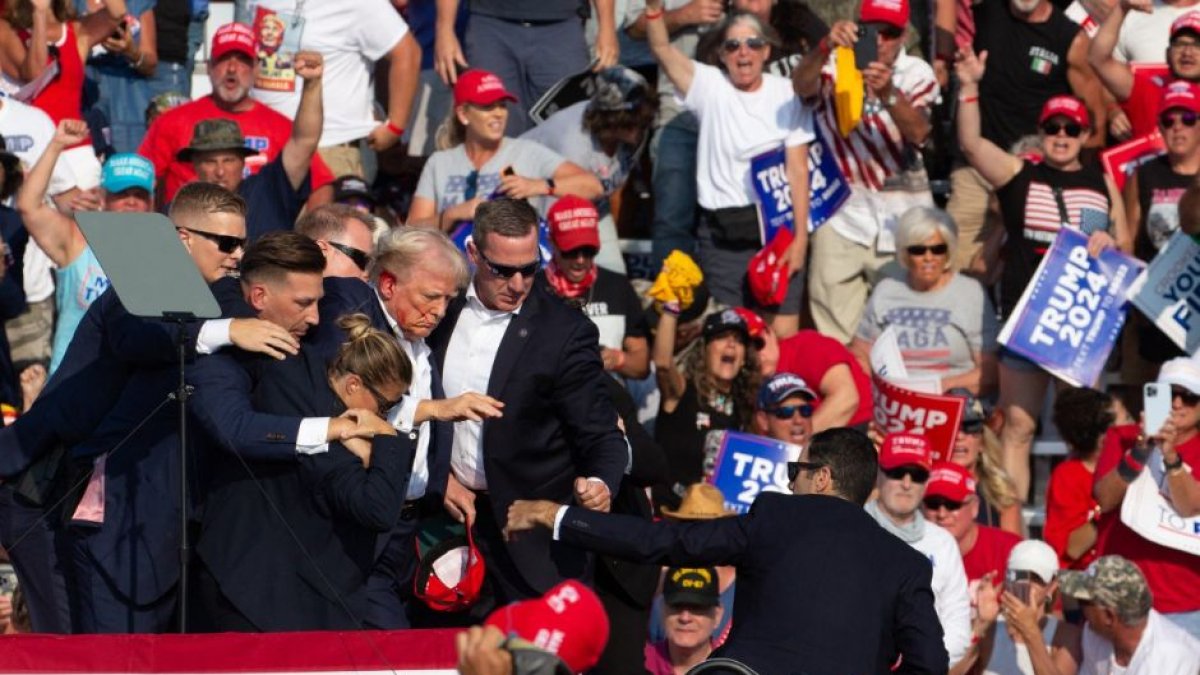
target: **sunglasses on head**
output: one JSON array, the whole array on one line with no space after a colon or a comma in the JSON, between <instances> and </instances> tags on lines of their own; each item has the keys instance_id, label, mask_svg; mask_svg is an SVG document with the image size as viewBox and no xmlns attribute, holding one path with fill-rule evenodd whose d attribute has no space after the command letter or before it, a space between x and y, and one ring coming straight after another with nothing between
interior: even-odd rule
<instances>
[{"instance_id":1,"label":"sunglasses on head","mask_svg":"<svg viewBox=\"0 0 1200 675\"><path fill-rule=\"evenodd\" d=\"M944 507L947 511L955 512L959 510L964 506L963 502L958 502L939 496L929 497L923 500L924 507L932 511L938 511Z\"/></svg>"},{"instance_id":2,"label":"sunglasses on head","mask_svg":"<svg viewBox=\"0 0 1200 675\"><path fill-rule=\"evenodd\" d=\"M811 404L799 404L801 405L784 406L780 406L770 409L768 412L778 419L783 420L791 419L798 412L802 418L810 418L815 410Z\"/></svg>"},{"instance_id":3,"label":"sunglasses on head","mask_svg":"<svg viewBox=\"0 0 1200 675\"><path fill-rule=\"evenodd\" d=\"M909 256L916 257L923 256L928 253L938 256L947 255L949 247L946 243L932 245L912 245L907 247L906 250Z\"/></svg>"},{"instance_id":4,"label":"sunglasses on head","mask_svg":"<svg viewBox=\"0 0 1200 675\"><path fill-rule=\"evenodd\" d=\"M1172 399L1176 398L1180 398L1185 405L1194 406L1200 403L1200 394L1194 393L1182 387L1172 385L1171 390Z\"/></svg>"},{"instance_id":5,"label":"sunglasses on head","mask_svg":"<svg viewBox=\"0 0 1200 675\"><path fill-rule=\"evenodd\" d=\"M326 243L333 248L350 258L355 265L362 271L366 270L371 261L371 255L359 249L343 244L327 240Z\"/></svg>"},{"instance_id":6,"label":"sunglasses on head","mask_svg":"<svg viewBox=\"0 0 1200 675\"><path fill-rule=\"evenodd\" d=\"M883 470L884 475L889 479L898 481L903 480L905 476L909 476L913 482L923 484L929 479L929 471L923 468L914 466L902 466L896 468Z\"/></svg>"},{"instance_id":7,"label":"sunglasses on head","mask_svg":"<svg viewBox=\"0 0 1200 675\"><path fill-rule=\"evenodd\" d=\"M403 394L397 400L390 400L381 393L360 376L363 386L372 396L375 401L377 407L377 411L380 415L384 415L394 407L400 403L403 398Z\"/></svg>"},{"instance_id":8,"label":"sunglasses on head","mask_svg":"<svg viewBox=\"0 0 1200 675\"><path fill-rule=\"evenodd\" d=\"M1168 112L1164 113L1159 116L1159 125L1164 129L1170 129L1181 123L1185 127L1194 127L1200 117L1197 113L1190 111L1179 111L1177 112Z\"/></svg>"},{"instance_id":9,"label":"sunglasses on head","mask_svg":"<svg viewBox=\"0 0 1200 675\"><path fill-rule=\"evenodd\" d=\"M971 435L977 435L982 433L984 428L984 422L981 420L976 420L974 421L969 421L961 423L960 430L963 433Z\"/></svg>"},{"instance_id":10,"label":"sunglasses on head","mask_svg":"<svg viewBox=\"0 0 1200 675\"><path fill-rule=\"evenodd\" d=\"M801 470L810 471L815 471L825 466L824 464L812 462L797 461L787 463L787 473L789 483L794 482L799 474Z\"/></svg>"},{"instance_id":11,"label":"sunglasses on head","mask_svg":"<svg viewBox=\"0 0 1200 675\"><path fill-rule=\"evenodd\" d=\"M1046 122L1041 125L1042 132L1047 136L1057 136L1061 131L1067 136L1073 138L1079 137L1083 131L1083 126L1074 122Z\"/></svg>"},{"instance_id":12,"label":"sunglasses on head","mask_svg":"<svg viewBox=\"0 0 1200 675\"><path fill-rule=\"evenodd\" d=\"M574 259L579 257L590 258L595 258L600 250L596 247L584 245L567 251L562 251L560 252L563 257L567 259Z\"/></svg>"},{"instance_id":13,"label":"sunglasses on head","mask_svg":"<svg viewBox=\"0 0 1200 675\"><path fill-rule=\"evenodd\" d=\"M222 235L186 227L181 226L177 226L176 229L185 231L199 236L215 243L221 253L230 254L245 247L246 241L246 237L237 237L230 235Z\"/></svg>"},{"instance_id":14,"label":"sunglasses on head","mask_svg":"<svg viewBox=\"0 0 1200 675\"><path fill-rule=\"evenodd\" d=\"M751 37L743 39L730 38L725 40L722 44L724 51L731 54L737 52L743 44L749 49L753 51L760 51L766 48L768 43L763 37Z\"/></svg>"},{"instance_id":15,"label":"sunglasses on head","mask_svg":"<svg viewBox=\"0 0 1200 675\"><path fill-rule=\"evenodd\" d=\"M479 256L489 270L493 275L507 279L519 274L526 278L530 277L537 272L540 266L540 260L536 260L525 265L519 266L503 265L492 262L484 255L482 251L478 251Z\"/></svg>"}]
</instances>

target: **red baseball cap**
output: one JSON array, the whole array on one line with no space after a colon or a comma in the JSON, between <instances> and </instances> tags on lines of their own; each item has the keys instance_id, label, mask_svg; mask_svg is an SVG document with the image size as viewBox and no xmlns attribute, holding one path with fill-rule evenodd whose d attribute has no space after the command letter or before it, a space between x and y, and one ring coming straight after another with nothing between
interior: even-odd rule
<instances>
[{"instance_id":1,"label":"red baseball cap","mask_svg":"<svg viewBox=\"0 0 1200 675\"><path fill-rule=\"evenodd\" d=\"M909 0L862 0L859 19L861 23L884 23L903 30L908 22L910 14Z\"/></svg>"},{"instance_id":2,"label":"red baseball cap","mask_svg":"<svg viewBox=\"0 0 1200 675\"><path fill-rule=\"evenodd\" d=\"M471 69L461 74L454 86L454 102L455 106L470 104L481 106L487 106L502 100L516 102L517 98L506 90L503 83L499 77L488 71L476 69Z\"/></svg>"},{"instance_id":3,"label":"red baseball cap","mask_svg":"<svg viewBox=\"0 0 1200 675\"><path fill-rule=\"evenodd\" d=\"M580 673L593 667L599 660L609 637L609 620L600 600L592 590L575 580L566 580L550 589L540 598L517 602L495 610L485 621L485 625L495 626L507 636L521 639L558 656L573 673Z\"/></svg>"},{"instance_id":4,"label":"red baseball cap","mask_svg":"<svg viewBox=\"0 0 1200 675\"><path fill-rule=\"evenodd\" d=\"M743 307L735 307L734 311L743 318L746 323L751 340L755 343L757 347L762 348L764 341L764 337L767 327L766 323L758 314L747 308Z\"/></svg>"},{"instance_id":5,"label":"red baseball cap","mask_svg":"<svg viewBox=\"0 0 1200 675\"><path fill-rule=\"evenodd\" d=\"M1164 88L1159 107L1159 113L1172 109L1181 109L1193 112L1200 112L1200 88L1190 82L1179 80L1169 84Z\"/></svg>"},{"instance_id":6,"label":"red baseball cap","mask_svg":"<svg viewBox=\"0 0 1200 675\"><path fill-rule=\"evenodd\" d=\"M431 518L422 524L416 535L418 567L414 577L414 594L435 611L449 612L463 611L478 600L486 573L485 561L473 541L473 536L469 528L448 519Z\"/></svg>"},{"instance_id":7,"label":"red baseball cap","mask_svg":"<svg viewBox=\"0 0 1200 675\"><path fill-rule=\"evenodd\" d=\"M1173 40L1179 32L1188 31L1200 37L1200 11L1191 11L1181 15L1175 19L1171 25L1169 33L1169 39Z\"/></svg>"},{"instance_id":8,"label":"red baseball cap","mask_svg":"<svg viewBox=\"0 0 1200 675\"><path fill-rule=\"evenodd\" d=\"M966 468L951 462L937 462L933 467L926 485L925 497L938 496L956 502L961 503L976 492L976 480Z\"/></svg>"},{"instance_id":9,"label":"red baseball cap","mask_svg":"<svg viewBox=\"0 0 1200 675\"><path fill-rule=\"evenodd\" d=\"M546 215L552 241L559 251L571 251L584 246L600 249L600 239L598 231L598 212L591 201L575 195L564 195L549 208Z\"/></svg>"},{"instance_id":10,"label":"red baseball cap","mask_svg":"<svg viewBox=\"0 0 1200 675\"><path fill-rule=\"evenodd\" d=\"M210 52L210 60L215 63L220 60L226 55L234 52L243 54L252 59L256 59L255 38L252 28L246 24L234 22L223 25L217 29L213 35Z\"/></svg>"},{"instance_id":11,"label":"red baseball cap","mask_svg":"<svg viewBox=\"0 0 1200 675\"><path fill-rule=\"evenodd\" d=\"M1041 124L1055 116L1064 116L1086 128L1090 128L1090 118L1085 104L1077 97L1066 95L1058 95L1047 100L1040 113L1038 123Z\"/></svg>"},{"instance_id":12,"label":"red baseball cap","mask_svg":"<svg viewBox=\"0 0 1200 675\"><path fill-rule=\"evenodd\" d=\"M785 255L793 240L793 236L789 230L782 228L767 246L753 255L747 267L747 284L752 298L762 307L777 307L783 303L788 293L790 278L784 271Z\"/></svg>"},{"instance_id":13,"label":"red baseball cap","mask_svg":"<svg viewBox=\"0 0 1200 675\"><path fill-rule=\"evenodd\" d=\"M932 445L926 436L908 433L893 433L886 436L883 441L879 456L879 467L885 471L904 466L917 466L929 470L932 465Z\"/></svg>"}]
</instances>

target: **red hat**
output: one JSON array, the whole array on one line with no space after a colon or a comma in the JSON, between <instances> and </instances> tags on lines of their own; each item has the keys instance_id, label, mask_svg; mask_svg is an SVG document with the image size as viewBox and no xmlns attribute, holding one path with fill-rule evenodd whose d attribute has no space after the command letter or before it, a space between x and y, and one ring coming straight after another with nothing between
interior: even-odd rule
<instances>
[{"instance_id":1,"label":"red hat","mask_svg":"<svg viewBox=\"0 0 1200 675\"><path fill-rule=\"evenodd\" d=\"M862 0L859 19L861 23L869 23L876 22L888 24L903 30L908 23L910 12L908 0Z\"/></svg>"},{"instance_id":2,"label":"red hat","mask_svg":"<svg viewBox=\"0 0 1200 675\"><path fill-rule=\"evenodd\" d=\"M790 278L784 271L784 263L786 252L794 239L790 230L781 229L771 242L751 258L747 270L747 281L751 295L756 302L765 307L777 307L784 302L789 288Z\"/></svg>"},{"instance_id":3,"label":"red hat","mask_svg":"<svg viewBox=\"0 0 1200 675\"><path fill-rule=\"evenodd\" d=\"M454 102L455 106L470 104L481 106L487 106L503 100L516 102L517 98L506 90L500 78L491 72L477 69L471 69L461 74L454 86Z\"/></svg>"},{"instance_id":4,"label":"red hat","mask_svg":"<svg viewBox=\"0 0 1200 675\"><path fill-rule=\"evenodd\" d=\"M1200 89L1196 85L1186 81L1178 80L1167 85L1163 90L1163 94L1160 100L1159 111L1161 113L1171 109L1181 109L1196 113L1200 111Z\"/></svg>"},{"instance_id":5,"label":"red hat","mask_svg":"<svg viewBox=\"0 0 1200 675\"><path fill-rule=\"evenodd\" d=\"M470 529L447 519L430 518L422 524L417 534L418 567L414 577L414 594L435 611L451 612L463 611L478 600L486 572L484 560L474 542Z\"/></svg>"},{"instance_id":6,"label":"red hat","mask_svg":"<svg viewBox=\"0 0 1200 675\"><path fill-rule=\"evenodd\" d=\"M210 61L214 63L221 60L227 54L236 52L243 54L252 59L256 59L255 38L252 28L246 24L234 22L219 27L213 35L210 52Z\"/></svg>"},{"instance_id":7,"label":"red hat","mask_svg":"<svg viewBox=\"0 0 1200 675\"><path fill-rule=\"evenodd\" d=\"M1200 37L1200 11L1191 11L1181 15L1175 19L1171 25L1169 33L1169 39L1173 40L1179 32L1189 31Z\"/></svg>"},{"instance_id":8,"label":"red hat","mask_svg":"<svg viewBox=\"0 0 1200 675\"><path fill-rule=\"evenodd\" d=\"M961 503L976 492L976 480L966 468L952 462L938 462L933 467L926 485L925 497L938 496L956 502Z\"/></svg>"},{"instance_id":9,"label":"red hat","mask_svg":"<svg viewBox=\"0 0 1200 675\"><path fill-rule=\"evenodd\" d=\"M765 333L767 328L765 321L757 314L748 308L742 307L735 307L734 310L746 323L750 338L760 348L762 347Z\"/></svg>"},{"instance_id":10,"label":"red hat","mask_svg":"<svg viewBox=\"0 0 1200 675\"><path fill-rule=\"evenodd\" d=\"M1086 128L1090 128L1090 119L1086 106L1079 98L1068 95L1057 95L1046 101L1039 116L1038 124L1041 124L1055 116L1064 116Z\"/></svg>"},{"instance_id":11,"label":"red hat","mask_svg":"<svg viewBox=\"0 0 1200 675\"><path fill-rule=\"evenodd\" d=\"M575 195L564 195L549 208L546 215L552 241L559 251L571 251L583 246L600 247L600 239L598 229L598 212L591 201Z\"/></svg>"},{"instance_id":12,"label":"red hat","mask_svg":"<svg viewBox=\"0 0 1200 675\"><path fill-rule=\"evenodd\" d=\"M507 636L521 639L558 656L573 673L580 673L593 667L599 660L609 637L609 620L600 600L592 590L575 580L566 580L547 591L541 598L517 602L496 610L485 620L485 624L495 626Z\"/></svg>"},{"instance_id":13,"label":"red hat","mask_svg":"<svg viewBox=\"0 0 1200 675\"><path fill-rule=\"evenodd\" d=\"M931 468L932 462L932 446L927 436L908 433L893 433L886 436L883 441L879 456L879 467L885 471L904 466L918 466L927 470Z\"/></svg>"}]
</instances>

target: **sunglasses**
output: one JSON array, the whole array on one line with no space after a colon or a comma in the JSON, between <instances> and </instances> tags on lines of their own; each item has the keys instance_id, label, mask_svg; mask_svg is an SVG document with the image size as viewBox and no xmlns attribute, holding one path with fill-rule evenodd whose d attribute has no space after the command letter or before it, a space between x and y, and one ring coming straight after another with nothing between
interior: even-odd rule
<instances>
[{"instance_id":1,"label":"sunglasses","mask_svg":"<svg viewBox=\"0 0 1200 675\"><path fill-rule=\"evenodd\" d=\"M1200 117L1197 113L1190 111L1183 111L1172 113L1164 113L1159 116L1159 125L1164 129L1170 129L1181 123L1185 127L1194 127Z\"/></svg>"},{"instance_id":2,"label":"sunglasses","mask_svg":"<svg viewBox=\"0 0 1200 675\"><path fill-rule=\"evenodd\" d=\"M230 254L245 247L246 241L246 237L237 237L230 235L222 235L186 227L181 226L177 226L176 230L182 230L209 240L215 243L221 253Z\"/></svg>"},{"instance_id":3,"label":"sunglasses","mask_svg":"<svg viewBox=\"0 0 1200 675\"><path fill-rule=\"evenodd\" d=\"M348 257L361 270L365 272L372 259L370 254L359 249L343 244L326 240L327 244Z\"/></svg>"},{"instance_id":4,"label":"sunglasses","mask_svg":"<svg viewBox=\"0 0 1200 675\"><path fill-rule=\"evenodd\" d=\"M959 502L947 499L943 497L930 497L923 500L924 508L937 512L943 508L951 512L955 512L959 510L964 506L964 502Z\"/></svg>"},{"instance_id":5,"label":"sunglasses","mask_svg":"<svg viewBox=\"0 0 1200 675\"><path fill-rule=\"evenodd\" d=\"M963 422L960 426L960 432L970 435L978 435L983 433L984 423L981 419L977 421Z\"/></svg>"},{"instance_id":6,"label":"sunglasses","mask_svg":"<svg viewBox=\"0 0 1200 675\"><path fill-rule=\"evenodd\" d=\"M1062 122L1047 122L1041 125L1041 129L1044 135L1049 136L1056 136L1061 132L1065 133L1068 137L1075 138L1079 137L1083 131L1083 126L1074 122L1060 123Z\"/></svg>"},{"instance_id":7,"label":"sunglasses","mask_svg":"<svg viewBox=\"0 0 1200 675\"><path fill-rule=\"evenodd\" d=\"M541 264L539 259L522 266L503 265L492 262L484 255L482 251L477 251L480 258L485 264L493 275L506 279L509 279L518 274L526 278L530 277L537 272Z\"/></svg>"},{"instance_id":8,"label":"sunglasses","mask_svg":"<svg viewBox=\"0 0 1200 675\"><path fill-rule=\"evenodd\" d=\"M921 467L907 466L903 466L895 468L883 470L884 475L891 480L902 481L907 475L915 483L923 484L929 479L929 471Z\"/></svg>"},{"instance_id":9,"label":"sunglasses","mask_svg":"<svg viewBox=\"0 0 1200 675\"><path fill-rule=\"evenodd\" d=\"M1200 394L1197 394L1181 387L1173 386L1172 385L1171 390L1172 399L1179 398L1185 405L1194 406L1200 403Z\"/></svg>"},{"instance_id":10,"label":"sunglasses","mask_svg":"<svg viewBox=\"0 0 1200 675\"><path fill-rule=\"evenodd\" d=\"M825 465L821 463L797 461L797 462L787 462L787 474L789 483L794 482L799 474L801 470L808 471L814 471L824 467Z\"/></svg>"},{"instance_id":11,"label":"sunglasses","mask_svg":"<svg viewBox=\"0 0 1200 675\"><path fill-rule=\"evenodd\" d=\"M390 400L381 393L360 376L363 386L372 396L375 401L377 407L377 411L380 415L384 415L403 400L403 394L395 400Z\"/></svg>"},{"instance_id":12,"label":"sunglasses","mask_svg":"<svg viewBox=\"0 0 1200 675\"><path fill-rule=\"evenodd\" d=\"M599 249L595 247L585 245L566 251L561 251L560 253L564 259L575 259L579 257L589 258L594 258L598 255Z\"/></svg>"},{"instance_id":13,"label":"sunglasses","mask_svg":"<svg viewBox=\"0 0 1200 675\"><path fill-rule=\"evenodd\" d=\"M930 253L936 256L946 255L949 249L948 244L944 243L930 246L928 245L911 245L906 248L908 255L912 257L920 257Z\"/></svg>"},{"instance_id":14,"label":"sunglasses","mask_svg":"<svg viewBox=\"0 0 1200 675\"><path fill-rule=\"evenodd\" d=\"M888 25L879 28L878 32L882 37L893 40L901 37L903 33L903 29Z\"/></svg>"},{"instance_id":15,"label":"sunglasses","mask_svg":"<svg viewBox=\"0 0 1200 675\"><path fill-rule=\"evenodd\" d=\"M734 38L726 39L722 44L724 51L731 54L737 52L743 44L749 49L753 51L760 51L766 48L768 44L764 38L760 37L751 37L743 40Z\"/></svg>"},{"instance_id":16,"label":"sunglasses","mask_svg":"<svg viewBox=\"0 0 1200 675\"><path fill-rule=\"evenodd\" d=\"M810 404L799 404L801 405L783 406L779 406L769 410L768 412L773 415L776 419L785 420L793 418L796 413L799 413L802 418L810 418L814 411L814 407Z\"/></svg>"},{"instance_id":17,"label":"sunglasses","mask_svg":"<svg viewBox=\"0 0 1200 675\"><path fill-rule=\"evenodd\" d=\"M478 170L472 170L466 177L465 181L466 183L463 196L463 201L469 201L475 198L478 192L479 182L479 174Z\"/></svg>"},{"instance_id":18,"label":"sunglasses","mask_svg":"<svg viewBox=\"0 0 1200 675\"><path fill-rule=\"evenodd\" d=\"M1187 49L1200 50L1200 42L1177 40L1169 43L1169 48L1182 51Z\"/></svg>"}]
</instances>

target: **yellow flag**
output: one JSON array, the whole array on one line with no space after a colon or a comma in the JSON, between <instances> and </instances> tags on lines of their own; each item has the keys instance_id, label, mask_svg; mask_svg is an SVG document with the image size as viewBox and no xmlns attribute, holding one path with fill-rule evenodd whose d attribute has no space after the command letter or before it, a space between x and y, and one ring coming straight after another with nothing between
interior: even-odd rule
<instances>
[{"instance_id":1,"label":"yellow flag","mask_svg":"<svg viewBox=\"0 0 1200 675\"><path fill-rule=\"evenodd\" d=\"M853 49L839 46L835 50L834 57L836 66L834 82L834 104L839 133L844 137L848 137L849 133L858 125L861 119L864 100L864 84L861 71L856 68Z\"/></svg>"}]
</instances>

